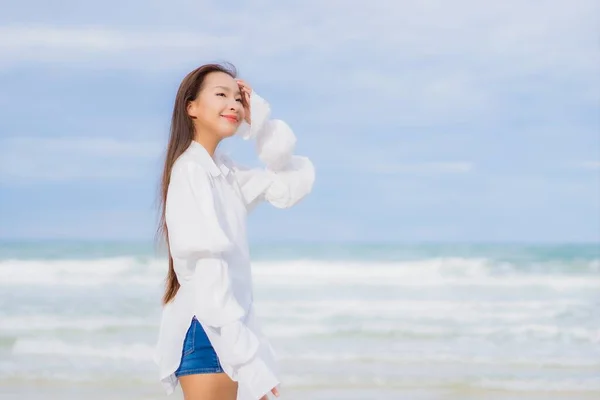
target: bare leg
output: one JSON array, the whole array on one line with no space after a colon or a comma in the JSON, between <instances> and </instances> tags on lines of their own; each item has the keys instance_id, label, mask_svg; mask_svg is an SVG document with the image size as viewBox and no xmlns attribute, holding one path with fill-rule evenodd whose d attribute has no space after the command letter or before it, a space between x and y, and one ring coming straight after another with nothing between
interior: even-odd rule
<instances>
[{"instance_id":1,"label":"bare leg","mask_svg":"<svg viewBox=\"0 0 600 400\"><path fill-rule=\"evenodd\" d=\"M179 381L184 394L184 400L236 400L238 386L237 382L232 381L226 373L215 373L213 374L196 374L181 376Z\"/></svg>"}]
</instances>

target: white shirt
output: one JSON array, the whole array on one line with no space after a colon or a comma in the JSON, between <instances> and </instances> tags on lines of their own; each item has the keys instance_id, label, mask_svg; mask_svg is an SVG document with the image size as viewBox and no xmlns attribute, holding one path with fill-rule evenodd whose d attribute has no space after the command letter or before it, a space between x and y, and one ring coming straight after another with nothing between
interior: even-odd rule
<instances>
[{"instance_id":1,"label":"white shirt","mask_svg":"<svg viewBox=\"0 0 600 400\"><path fill-rule=\"evenodd\" d=\"M181 286L174 299L163 308L155 359L159 367L160 379L169 395L173 392L179 380L173 375L180 363L184 339L194 314L203 327L218 356L223 369L231 379L238 382L238 400L257 400L280 383L273 349L263 334L253 309L253 286L246 231L246 214L263 199L279 208L291 207L311 191L315 176L314 167L308 158L293 155L296 138L287 124L279 120L269 120L270 109L268 104L253 91L251 98L252 124L241 127L238 133L247 139L256 138L258 156L266 165L265 169L248 169L237 165L228 158L217 153L213 159L200 143L194 141L176 161L172 169L166 202L166 220L170 248L176 274Z\"/></svg>"}]
</instances>

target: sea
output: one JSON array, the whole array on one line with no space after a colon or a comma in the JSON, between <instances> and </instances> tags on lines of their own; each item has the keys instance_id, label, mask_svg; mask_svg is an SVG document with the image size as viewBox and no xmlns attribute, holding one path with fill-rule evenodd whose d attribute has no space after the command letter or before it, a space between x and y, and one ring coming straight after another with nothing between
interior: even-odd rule
<instances>
[{"instance_id":1,"label":"sea","mask_svg":"<svg viewBox=\"0 0 600 400\"><path fill-rule=\"evenodd\" d=\"M351 400L366 399L463 400L600 399L600 244L462 244L325 243L264 243L251 245L256 310L277 354L282 371L281 400ZM150 243L55 241L0 242L0 400L74 399L145 400L166 399L152 358L160 316L160 304L167 264L163 251ZM183 399L180 388L170 399Z\"/></svg>"}]
</instances>

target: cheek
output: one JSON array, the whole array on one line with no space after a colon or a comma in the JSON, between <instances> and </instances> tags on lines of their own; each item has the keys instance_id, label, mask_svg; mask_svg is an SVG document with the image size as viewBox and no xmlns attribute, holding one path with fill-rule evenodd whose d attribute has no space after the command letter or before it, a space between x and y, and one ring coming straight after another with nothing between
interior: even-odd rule
<instances>
[{"instance_id":1,"label":"cheek","mask_svg":"<svg viewBox=\"0 0 600 400\"><path fill-rule=\"evenodd\" d=\"M199 117L207 122L216 120L220 115L223 107L219 103L218 101L212 101L208 102L203 102L198 109Z\"/></svg>"}]
</instances>

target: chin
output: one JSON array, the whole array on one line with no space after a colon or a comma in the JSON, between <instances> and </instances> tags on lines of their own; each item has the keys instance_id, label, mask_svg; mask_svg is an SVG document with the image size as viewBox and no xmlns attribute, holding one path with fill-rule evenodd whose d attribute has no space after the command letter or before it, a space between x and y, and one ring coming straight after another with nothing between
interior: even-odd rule
<instances>
[{"instance_id":1,"label":"chin","mask_svg":"<svg viewBox=\"0 0 600 400\"><path fill-rule=\"evenodd\" d=\"M217 131L219 136L223 138L234 136L237 131L239 127L239 123L238 125L234 125L229 123L225 124L223 124L219 126L218 127L216 131Z\"/></svg>"},{"instance_id":2,"label":"chin","mask_svg":"<svg viewBox=\"0 0 600 400\"><path fill-rule=\"evenodd\" d=\"M223 129L219 131L219 136L223 138L227 138L233 136L234 136L237 131L237 128L234 129L230 128L228 129Z\"/></svg>"}]
</instances>

